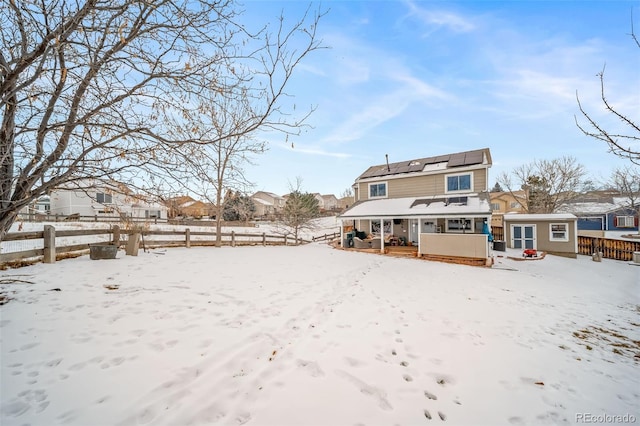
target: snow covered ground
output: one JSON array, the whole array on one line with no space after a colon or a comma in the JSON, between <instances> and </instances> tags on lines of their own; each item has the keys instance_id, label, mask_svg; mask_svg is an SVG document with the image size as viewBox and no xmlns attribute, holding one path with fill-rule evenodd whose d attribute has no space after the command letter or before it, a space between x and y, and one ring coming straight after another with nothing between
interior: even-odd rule
<instances>
[{"instance_id":1,"label":"snow covered ground","mask_svg":"<svg viewBox=\"0 0 640 426\"><path fill-rule=\"evenodd\" d=\"M621 261L549 257L524 261L500 257L494 268L480 268L332 249L322 242L296 247L211 247L156 249L133 258L120 251L116 260L91 261L88 256L0 272L1 290L12 299L0 308L0 425L136 425L240 424L257 425L429 425L576 424L592 419L640 419L640 268Z\"/></svg>"}]
</instances>

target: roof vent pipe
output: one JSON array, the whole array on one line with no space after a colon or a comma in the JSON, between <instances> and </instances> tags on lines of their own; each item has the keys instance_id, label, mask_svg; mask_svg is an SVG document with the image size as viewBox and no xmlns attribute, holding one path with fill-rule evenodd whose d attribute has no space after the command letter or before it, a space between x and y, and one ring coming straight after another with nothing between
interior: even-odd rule
<instances>
[{"instance_id":1,"label":"roof vent pipe","mask_svg":"<svg viewBox=\"0 0 640 426\"><path fill-rule=\"evenodd\" d=\"M387 171L390 172L390 168L388 158L388 154L385 154L386 161L387 167Z\"/></svg>"}]
</instances>

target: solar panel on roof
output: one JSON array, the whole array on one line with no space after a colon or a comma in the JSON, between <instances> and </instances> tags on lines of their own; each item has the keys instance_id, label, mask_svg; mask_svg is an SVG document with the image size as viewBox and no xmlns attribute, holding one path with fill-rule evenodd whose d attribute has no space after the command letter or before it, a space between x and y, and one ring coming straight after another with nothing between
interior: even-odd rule
<instances>
[{"instance_id":1,"label":"solar panel on roof","mask_svg":"<svg viewBox=\"0 0 640 426\"><path fill-rule=\"evenodd\" d=\"M483 152L481 151L474 151L472 152L468 152L465 157L465 163L466 165L479 164L483 162Z\"/></svg>"},{"instance_id":2,"label":"solar panel on roof","mask_svg":"<svg viewBox=\"0 0 640 426\"><path fill-rule=\"evenodd\" d=\"M447 200L447 205L451 204L466 205L467 205L468 201L468 197L466 196L462 196L464 197L449 197Z\"/></svg>"},{"instance_id":3,"label":"solar panel on roof","mask_svg":"<svg viewBox=\"0 0 640 426\"><path fill-rule=\"evenodd\" d=\"M465 155L466 154L463 153L459 154L454 154L449 157L448 166L449 167L455 167L465 165Z\"/></svg>"},{"instance_id":4,"label":"solar panel on roof","mask_svg":"<svg viewBox=\"0 0 640 426\"><path fill-rule=\"evenodd\" d=\"M416 172L424 170L425 166L440 163L447 163L447 167L457 167L469 165L482 164L484 160L484 150L471 151L425 158L414 160L370 167L358 179L377 177L398 174Z\"/></svg>"}]
</instances>

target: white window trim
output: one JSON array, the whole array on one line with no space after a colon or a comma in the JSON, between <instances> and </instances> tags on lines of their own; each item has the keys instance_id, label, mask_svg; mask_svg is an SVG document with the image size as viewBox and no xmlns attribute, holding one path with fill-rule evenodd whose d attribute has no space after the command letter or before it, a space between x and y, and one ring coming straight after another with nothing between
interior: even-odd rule
<instances>
[{"instance_id":1,"label":"white window trim","mask_svg":"<svg viewBox=\"0 0 640 426\"><path fill-rule=\"evenodd\" d=\"M385 230L384 234L389 235L393 233L393 224L391 219L384 219L382 223L383 228L384 226L388 224L389 225L387 230ZM374 232L373 227L373 222L378 222L381 220L377 219L371 219L369 222L369 233L372 235L380 237L380 232Z\"/></svg>"},{"instance_id":2,"label":"white window trim","mask_svg":"<svg viewBox=\"0 0 640 426\"><path fill-rule=\"evenodd\" d=\"M109 205L114 204L113 199L113 194L111 194L104 192L96 192L96 196L95 201L100 204L103 205ZM103 196L103 202L98 201L98 196L101 195ZM107 196L108 197L110 197L111 201L106 201Z\"/></svg>"},{"instance_id":3,"label":"white window trim","mask_svg":"<svg viewBox=\"0 0 640 426\"><path fill-rule=\"evenodd\" d=\"M616 219L616 223L615 224L617 228L634 228L635 226L635 217L630 215L618 215L614 218ZM623 220L625 224L620 224L621 220Z\"/></svg>"},{"instance_id":4,"label":"white window trim","mask_svg":"<svg viewBox=\"0 0 640 426\"><path fill-rule=\"evenodd\" d=\"M569 224L567 223L550 223L549 226L549 241L558 242L568 242L569 240ZM562 238L555 238L553 235L553 226L555 225L559 225L564 227L564 235L566 235Z\"/></svg>"},{"instance_id":5,"label":"white window trim","mask_svg":"<svg viewBox=\"0 0 640 426\"><path fill-rule=\"evenodd\" d=\"M467 193L474 192L474 175L473 171L469 171L465 172L449 174L444 175L444 188L446 194L453 193L457 194L462 193ZM448 188L448 178L456 176L465 176L470 175L470 187L467 191L467 189L451 191Z\"/></svg>"},{"instance_id":6,"label":"white window trim","mask_svg":"<svg viewBox=\"0 0 640 426\"><path fill-rule=\"evenodd\" d=\"M386 180L382 182L373 182L368 184L368 199L379 199L388 198L389 190L388 184ZM383 196L378 196L372 197L371 194L371 186L374 185L380 185L382 184L386 185L385 186L385 195Z\"/></svg>"}]
</instances>

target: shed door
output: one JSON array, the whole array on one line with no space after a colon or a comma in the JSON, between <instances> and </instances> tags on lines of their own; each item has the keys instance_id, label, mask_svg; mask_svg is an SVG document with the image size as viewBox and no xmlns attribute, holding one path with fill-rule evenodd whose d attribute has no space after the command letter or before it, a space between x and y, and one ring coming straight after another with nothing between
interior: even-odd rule
<instances>
[{"instance_id":1,"label":"shed door","mask_svg":"<svg viewBox=\"0 0 640 426\"><path fill-rule=\"evenodd\" d=\"M536 233L536 225L517 225L513 224L511 227L511 247L517 249L536 249L536 241L535 237Z\"/></svg>"}]
</instances>

